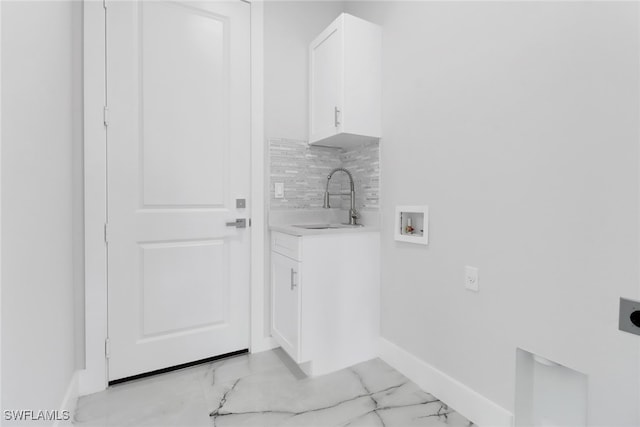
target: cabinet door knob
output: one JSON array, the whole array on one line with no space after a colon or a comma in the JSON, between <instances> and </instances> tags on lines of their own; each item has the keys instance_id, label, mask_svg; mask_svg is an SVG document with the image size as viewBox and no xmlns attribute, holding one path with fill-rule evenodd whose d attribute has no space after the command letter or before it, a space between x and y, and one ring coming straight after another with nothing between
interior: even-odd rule
<instances>
[{"instance_id":1,"label":"cabinet door knob","mask_svg":"<svg viewBox=\"0 0 640 427\"><path fill-rule=\"evenodd\" d=\"M294 278L297 273L292 267L290 270L291 271L290 280L291 286L291 290L295 290L294 289L297 285L297 283L295 283Z\"/></svg>"},{"instance_id":2,"label":"cabinet door knob","mask_svg":"<svg viewBox=\"0 0 640 427\"><path fill-rule=\"evenodd\" d=\"M340 109L336 106L334 108L334 126L337 127L341 124L339 120Z\"/></svg>"}]
</instances>

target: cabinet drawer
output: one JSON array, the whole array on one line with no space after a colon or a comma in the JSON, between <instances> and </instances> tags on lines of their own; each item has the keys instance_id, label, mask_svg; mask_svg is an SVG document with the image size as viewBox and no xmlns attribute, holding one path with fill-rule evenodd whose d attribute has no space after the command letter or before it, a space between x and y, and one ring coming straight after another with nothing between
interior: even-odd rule
<instances>
[{"instance_id":1,"label":"cabinet drawer","mask_svg":"<svg viewBox=\"0 0 640 427\"><path fill-rule=\"evenodd\" d=\"M300 261L302 260L302 251L301 238L283 233L277 232L272 232L271 247L272 251L283 255L295 260Z\"/></svg>"}]
</instances>

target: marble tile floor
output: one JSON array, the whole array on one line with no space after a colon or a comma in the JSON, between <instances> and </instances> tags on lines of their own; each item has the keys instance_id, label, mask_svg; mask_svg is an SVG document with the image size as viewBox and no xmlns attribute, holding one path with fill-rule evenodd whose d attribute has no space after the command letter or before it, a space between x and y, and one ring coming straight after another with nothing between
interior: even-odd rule
<instances>
[{"instance_id":1,"label":"marble tile floor","mask_svg":"<svg viewBox=\"0 0 640 427\"><path fill-rule=\"evenodd\" d=\"M114 386L102 392L83 397L79 400L73 424L77 426L181 426L202 426L225 427L247 426L260 427L280 426L303 427L385 427L442 426L465 427L474 425L433 396L423 391L408 379L379 359L374 359L328 375L308 379L280 349L261 353L242 355Z\"/></svg>"}]
</instances>

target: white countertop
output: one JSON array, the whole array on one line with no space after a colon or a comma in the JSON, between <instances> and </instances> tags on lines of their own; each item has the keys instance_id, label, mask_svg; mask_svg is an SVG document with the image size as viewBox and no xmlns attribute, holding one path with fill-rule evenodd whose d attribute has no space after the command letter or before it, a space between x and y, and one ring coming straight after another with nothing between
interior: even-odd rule
<instances>
[{"instance_id":1,"label":"white countertop","mask_svg":"<svg viewBox=\"0 0 640 427\"><path fill-rule=\"evenodd\" d=\"M284 233L295 236L327 235L351 233L374 232L379 232L380 228L379 211L363 211L357 221L365 225L361 227L334 228L322 229L309 229L294 227L294 225L327 224L340 224L345 223L348 219L348 211L334 208L332 209L285 210L279 211L271 211L269 214L269 230Z\"/></svg>"},{"instance_id":2,"label":"white countertop","mask_svg":"<svg viewBox=\"0 0 640 427\"><path fill-rule=\"evenodd\" d=\"M271 225L269 230L280 232L291 235L298 236L323 235L370 232L379 232L379 226L369 226L355 227L337 228L315 229L308 229L297 227L293 225Z\"/></svg>"}]
</instances>

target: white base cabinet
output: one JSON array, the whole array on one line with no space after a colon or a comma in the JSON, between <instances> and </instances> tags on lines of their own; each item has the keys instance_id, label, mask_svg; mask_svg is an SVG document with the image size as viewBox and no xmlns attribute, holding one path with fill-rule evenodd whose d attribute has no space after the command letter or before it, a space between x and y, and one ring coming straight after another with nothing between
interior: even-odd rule
<instances>
[{"instance_id":1,"label":"white base cabinet","mask_svg":"<svg viewBox=\"0 0 640 427\"><path fill-rule=\"evenodd\" d=\"M294 236L278 232L272 232L271 271L272 297L272 336L307 375L314 376L325 374L376 357L376 344L379 333L379 232L364 232L301 236Z\"/></svg>"}]
</instances>

